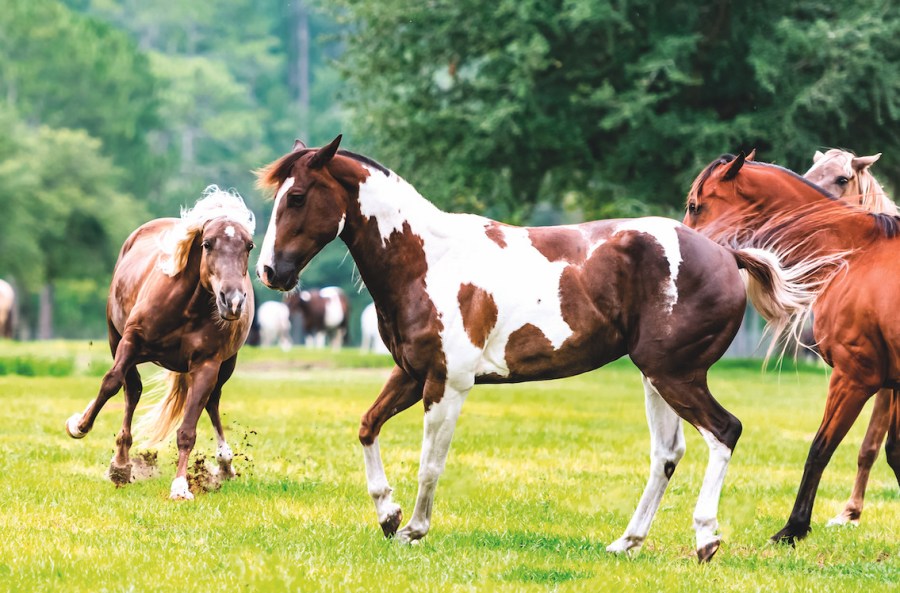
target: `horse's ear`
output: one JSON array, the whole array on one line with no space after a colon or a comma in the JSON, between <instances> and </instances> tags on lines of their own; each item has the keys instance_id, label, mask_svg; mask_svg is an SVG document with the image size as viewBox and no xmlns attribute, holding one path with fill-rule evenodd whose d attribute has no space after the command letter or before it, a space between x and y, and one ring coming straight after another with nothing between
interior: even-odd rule
<instances>
[{"instance_id":1,"label":"horse's ear","mask_svg":"<svg viewBox=\"0 0 900 593\"><path fill-rule=\"evenodd\" d=\"M740 170L743 166L746 158L743 152L740 152L738 156L733 160L729 166L728 170L723 174L723 179L727 181L734 179Z\"/></svg>"},{"instance_id":2,"label":"horse's ear","mask_svg":"<svg viewBox=\"0 0 900 593\"><path fill-rule=\"evenodd\" d=\"M307 146L303 141L299 139L295 139L291 152L296 152L303 149L307 148Z\"/></svg>"},{"instance_id":3,"label":"horse's ear","mask_svg":"<svg viewBox=\"0 0 900 593\"><path fill-rule=\"evenodd\" d=\"M876 162L880 157L882 153L878 153L870 156L855 157L851 160L851 164L852 168L856 171L860 171L870 166Z\"/></svg>"},{"instance_id":4,"label":"horse's ear","mask_svg":"<svg viewBox=\"0 0 900 593\"><path fill-rule=\"evenodd\" d=\"M813 158L813 162L815 163L822 159L825 155L821 151L817 150L816 151Z\"/></svg>"},{"instance_id":5,"label":"horse's ear","mask_svg":"<svg viewBox=\"0 0 900 593\"><path fill-rule=\"evenodd\" d=\"M756 153L756 149L754 148L747 154L746 159L747 161L751 161L755 160Z\"/></svg>"},{"instance_id":6,"label":"horse's ear","mask_svg":"<svg viewBox=\"0 0 900 593\"><path fill-rule=\"evenodd\" d=\"M309 163L309 167L313 169L317 169L322 167L328 163L333 158L337 151L343 136L339 134L330 144L317 150Z\"/></svg>"}]
</instances>

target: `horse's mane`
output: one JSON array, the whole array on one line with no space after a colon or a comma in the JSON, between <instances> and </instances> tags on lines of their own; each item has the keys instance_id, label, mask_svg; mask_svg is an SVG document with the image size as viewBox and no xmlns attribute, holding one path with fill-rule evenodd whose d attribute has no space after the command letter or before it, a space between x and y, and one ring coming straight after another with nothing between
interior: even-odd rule
<instances>
[{"instance_id":1,"label":"horse's mane","mask_svg":"<svg viewBox=\"0 0 900 593\"><path fill-rule=\"evenodd\" d=\"M157 262L158 268L168 276L174 276L181 272L186 266L191 246L206 224L215 218L226 218L240 225L252 236L255 231L255 216L246 206L241 196L233 190L228 191L222 190L217 185L210 185L204 190L202 195L193 208L181 210L181 218L173 227L162 235L159 240L159 256Z\"/></svg>"},{"instance_id":2,"label":"horse's mane","mask_svg":"<svg viewBox=\"0 0 900 593\"><path fill-rule=\"evenodd\" d=\"M803 183L830 201L840 205L843 209L822 211L817 205L800 207L790 210L763 225L757 233L770 239L779 232L784 232L802 217L805 228L820 228L822 224L832 221L835 215L857 216L863 214L872 219L873 228L878 235L890 239L900 235L900 218L896 215L866 210L838 198L796 173L779 165L748 160L743 167L763 167L777 170ZM704 184L718 167L732 162L736 157L731 154L724 154L704 168L692 184L689 196L697 196L702 189Z\"/></svg>"},{"instance_id":3,"label":"horse's mane","mask_svg":"<svg viewBox=\"0 0 900 593\"><path fill-rule=\"evenodd\" d=\"M255 171L257 178L257 186L261 189L272 191L278 188L288 176L294 164L303 156L318 149L312 148L305 148L287 154ZM390 170L386 167L369 157L346 150L340 149L337 154L351 159L373 168L387 176L391 174Z\"/></svg>"},{"instance_id":4,"label":"horse's mane","mask_svg":"<svg viewBox=\"0 0 900 593\"><path fill-rule=\"evenodd\" d=\"M874 213L885 214L896 216L898 213L897 205L888 197L886 193L870 171L868 166L857 172L857 178L860 190L860 203L862 207Z\"/></svg>"}]
</instances>

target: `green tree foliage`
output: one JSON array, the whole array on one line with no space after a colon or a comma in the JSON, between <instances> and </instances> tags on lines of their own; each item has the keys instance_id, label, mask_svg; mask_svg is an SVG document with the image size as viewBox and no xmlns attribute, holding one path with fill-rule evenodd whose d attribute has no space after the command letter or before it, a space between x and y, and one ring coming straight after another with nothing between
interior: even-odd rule
<instances>
[{"instance_id":1,"label":"green tree foliage","mask_svg":"<svg viewBox=\"0 0 900 593\"><path fill-rule=\"evenodd\" d=\"M574 193L589 215L641 214L652 210L674 212L682 203L687 187L700 168L721 153L759 147L761 157L804 170L817 146L848 145L862 152L900 152L897 134L900 69L900 14L885 0L834 3L714 0L710 2L635 0L519 0L434 2L343 0L339 3L351 27L342 64L352 88L349 94L355 128L371 142L371 153L402 173L431 198L449 207L481 210L516 221L527 220L536 202L556 202Z\"/></svg>"}]
</instances>

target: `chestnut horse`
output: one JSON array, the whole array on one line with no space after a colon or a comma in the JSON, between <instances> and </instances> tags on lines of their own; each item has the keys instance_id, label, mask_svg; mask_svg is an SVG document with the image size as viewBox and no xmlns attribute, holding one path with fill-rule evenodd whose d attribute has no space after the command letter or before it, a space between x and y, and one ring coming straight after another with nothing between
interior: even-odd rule
<instances>
[{"instance_id":1,"label":"chestnut horse","mask_svg":"<svg viewBox=\"0 0 900 593\"><path fill-rule=\"evenodd\" d=\"M808 535L815 496L824 468L867 400L881 388L900 388L900 321L890 295L896 292L886 278L894 278L900 270L896 255L900 246L900 221L894 216L870 213L834 197L798 175L780 167L725 155L707 166L695 180L689 194L684 222L721 242L748 246L779 245L787 255L787 266L791 259L840 254L845 263L839 273L814 272L823 286L814 306L814 334L822 357L833 369L824 416L810 449L795 504L786 526L771 539L792 543ZM887 461L900 481L900 403L893 392L886 450Z\"/></svg>"},{"instance_id":2,"label":"chestnut horse","mask_svg":"<svg viewBox=\"0 0 900 593\"><path fill-rule=\"evenodd\" d=\"M880 153L869 156L857 156L852 152L839 149L830 149L823 153L816 150L811 168L804 174L804 178L818 185L836 197L857 205L871 212L898 215L897 205L889 198L869 169L881 157ZM858 471L850 497L843 510L829 521L828 525L859 524L869 475L888 430L891 401L899 397L892 389L882 389L877 392L870 422L858 455Z\"/></svg>"},{"instance_id":3,"label":"chestnut horse","mask_svg":"<svg viewBox=\"0 0 900 593\"><path fill-rule=\"evenodd\" d=\"M218 411L222 387L234 370L237 354L250 329L254 306L248 267L249 252L253 246L254 217L238 195L210 186L192 209L183 212L180 219L167 218L153 220L136 229L124 243L113 274L107 308L109 340L115 363L103 378L98 396L85 409L69 418L65 428L72 438L82 438L90 431L102 407L124 384L126 405L122 427L116 439L117 448L110 465L109 478L119 486L131 482L129 451L132 444L131 422L143 388L136 364L153 362L168 370L168 394L149 417L152 428L150 443L162 441L183 416L177 435L179 454L177 470L170 492L171 499L193 499L186 478L188 458L196 439L196 424L205 406L218 437L217 459L224 477L232 477L232 453L226 441Z\"/></svg>"},{"instance_id":4,"label":"chestnut horse","mask_svg":"<svg viewBox=\"0 0 900 593\"><path fill-rule=\"evenodd\" d=\"M607 548L612 552L636 551L642 546L665 489L685 449L681 417L697 428L709 446L709 462L694 514L698 560L708 561L719 547L716 515L726 468L741 431L741 423L715 400L707 388L707 370L725 352L741 323L746 299L740 268L747 269L758 307L781 320L806 306L806 288L795 284L770 251L736 250L719 246L675 221L661 218L599 221L560 227L520 228L475 215L445 213L417 193L411 185L371 159L338 149L340 136L325 148L308 149L299 141L291 152L259 171L261 185L275 191L275 202L256 272L268 287L288 291L297 284L299 273L324 246L338 237L345 242L376 304L380 332L397 364L379 396L362 418L359 436L363 449L369 491L384 534L408 543L424 537L430 528L436 484L444 469L454 429L467 393L476 383L508 383L566 377L594 369L628 354L642 373L651 444L650 478L634 515L621 538ZM421 400L424 404L424 432L416 503L409 522L398 531L402 516L384 472L377 438L386 420Z\"/></svg>"}]
</instances>

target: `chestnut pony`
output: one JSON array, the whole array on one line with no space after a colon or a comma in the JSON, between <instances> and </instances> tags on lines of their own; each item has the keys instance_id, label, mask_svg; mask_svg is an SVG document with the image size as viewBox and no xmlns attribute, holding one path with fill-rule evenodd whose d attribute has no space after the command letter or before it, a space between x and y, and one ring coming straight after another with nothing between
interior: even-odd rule
<instances>
[{"instance_id":1,"label":"chestnut pony","mask_svg":"<svg viewBox=\"0 0 900 593\"><path fill-rule=\"evenodd\" d=\"M186 480L188 458L196 439L196 424L205 406L218 436L217 458L225 477L232 477L232 453L225 439L218 409L222 387L234 370L237 354L250 329L254 307L248 268L249 252L253 246L254 217L238 195L210 186L192 209L183 212L180 219L168 218L153 220L136 229L124 243L113 274L107 308L109 342L115 363L103 378L98 396L91 401L83 413L71 416L66 423L67 433L75 439L86 436L103 406L124 384L126 404L122 427L116 439L117 448L110 465L109 478L119 486L131 482L129 451L132 444L131 421L142 392L142 382L136 365L151 361L168 370L168 393L150 416L151 443L163 440L183 415L177 438L179 453L177 469L170 493L172 499L193 499Z\"/></svg>"},{"instance_id":2,"label":"chestnut pony","mask_svg":"<svg viewBox=\"0 0 900 593\"><path fill-rule=\"evenodd\" d=\"M709 164L695 180L687 198L686 224L723 243L751 246L778 246L787 254L785 264L790 265L791 259L840 255L845 265L836 273L826 269L812 274L821 284L821 291L813 306L814 320L813 329L822 358L833 368L823 420L811 446L793 510L784 528L771 539L792 543L808 535L814 501L823 470L867 400L881 388L900 388L900 322L890 297L892 287L884 281L897 275L900 223L895 216L871 213L834 197L798 175L780 167L748 160L741 156L726 155ZM887 461L900 480L900 402L893 391L886 448Z\"/></svg>"},{"instance_id":3,"label":"chestnut pony","mask_svg":"<svg viewBox=\"0 0 900 593\"><path fill-rule=\"evenodd\" d=\"M651 444L650 478L634 515L621 538L607 548L613 552L637 551L642 545L665 490L685 447L681 417L696 427L709 445L709 462L694 514L698 560L708 561L719 547L716 515L726 468L741 431L741 423L715 400L707 388L707 370L726 351L742 320L746 297L740 269L747 269L758 307L781 322L806 306L809 293L797 285L769 251L724 248L672 220L660 218L599 221L560 227L520 228L474 215L444 213L393 172L367 158L339 149L340 136L326 147L311 150L298 141L293 151L259 171L261 185L274 190L275 202L256 272L268 287L290 291L298 282L298 274L329 241L343 239L376 305L379 331L397 364L379 396L362 418L359 436L363 448L368 486L384 534L408 543L424 537L430 528L436 483L444 469L454 429L467 393L476 383L505 383L560 378L592 370L628 354L642 373ZM377 437L386 420L421 400L424 404L424 432L416 503L409 522L398 531L402 517L383 468Z\"/></svg>"},{"instance_id":4,"label":"chestnut pony","mask_svg":"<svg viewBox=\"0 0 900 593\"><path fill-rule=\"evenodd\" d=\"M811 168L804 174L804 178L818 185L836 197L875 213L898 214L897 206L887 195L880 184L871 173L870 168L881 157L880 153L869 156L857 156L852 152L834 148L825 152L815 151ZM858 471L850 497L843 510L829 521L828 525L858 524L862 511L866 488L870 472L888 430L891 401L900 397L890 389L880 389L876 395L871 418L858 457Z\"/></svg>"}]
</instances>

